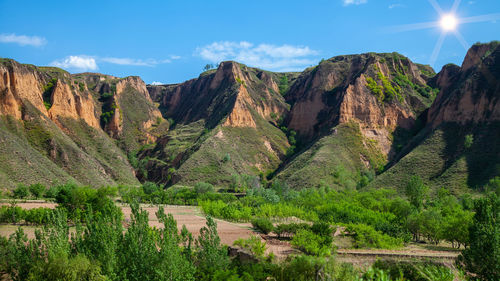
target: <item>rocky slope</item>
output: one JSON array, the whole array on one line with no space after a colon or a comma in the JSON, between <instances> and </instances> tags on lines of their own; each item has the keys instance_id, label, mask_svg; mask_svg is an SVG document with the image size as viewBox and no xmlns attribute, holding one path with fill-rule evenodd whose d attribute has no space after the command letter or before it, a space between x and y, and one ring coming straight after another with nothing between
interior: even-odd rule
<instances>
[{"instance_id":1,"label":"rocky slope","mask_svg":"<svg viewBox=\"0 0 500 281\"><path fill-rule=\"evenodd\" d=\"M125 150L135 149L140 142L147 142L151 126L156 123L161 116L160 112L153 106L145 85L139 78L133 77L122 79L101 75L95 82L90 74L72 75L58 68L24 65L8 59L0 59L0 158L0 178L3 184L0 188L15 186L19 183L29 184L39 182L47 184L63 183L67 181L100 186L119 183L130 184L138 184L137 180L125 154L110 136L120 141L120 146ZM111 96L112 102L104 101L101 95L108 79L116 82L116 95ZM116 108L113 113L108 114L113 121L102 120L107 106ZM130 102L135 103L137 110L124 113L118 110L127 107ZM135 139L129 140L124 137L129 135L133 132Z\"/></svg>"},{"instance_id":2,"label":"rocky slope","mask_svg":"<svg viewBox=\"0 0 500 281\"><path fill-rule=\"evenodd\" d=\"M416 64L398 53L382 54L372 53L340 56L325 60L301 73L274 73L253 68L234 62L223 62L215 69L202 73L198 78L174 85L146 86L139 77L120 78L96 73L70 74L60 69L25 65L6 59L0 60L0 180L6 188L21 183L41 182L51 184L70 180L84 184L100 185L121 183L136 184L140 181L154 181L168 186L176 184L190 185L203 180L223 187L242 180L257 182L262 180L283 181L295 188L330 186L341 188L359 188L369 184L374 187L393 187L402 190L410 175L419 175L433 188L445 187L457 193L469 187L481 187L492 177L500 175L500 106L498 102L500 95L500 43L473 45L461 66L447 65L436 75L430 67Z\"/></svg>"},{"instance_id":3,"label":"rocky slope","mask_svg":"<svg viewBox=\"0 0 500 281\"><path fill-rule=\"evenodd\" d=\"M402 188L407 181L407 175L420 175L433 189L444 187L458 193L470 187L478 188L484 186L492 177L500 175L500 117L500 45L497 41L489 44L476 44L468 52L461 67L447 64L432 81L441 91L425 116L426 126L397 158L397 162L374 182L373 186L384 186Z\"/></svg>"},{"instance_id":4,"label":"rocky slope","mask_svg":"<svg viewBox=\"0 0 500 281\"><path fill-rule=\"evenodd\" d=\"M256 69L234 62L222 62L218 68L204 73L199 77L181 84L164 86L149 86L148 89L155 101L159 102L161 111L175 126L169 133L160 139L155 147L141 151L139 155L148 171L147 179L170 184L178 183L189 184L202 180L217 184L228 184L232 175L241 174L259 175L276 169L282 160L289 145L285 134L276 126L278 119L287 112L288 106L280 93L279 83L285 77L293 79L294 74L276 74Z\"/></svg>"},{"instance_id":5,"label":"rocky slope","mask_svg":"<svg viewBox=\"0 0 500 281\"><path fill-rule=\"evenodd\" d=\"M434 90L426 83L434 73L430 67L415 64L407 58L396 53L388 54L369 54L342 56L323 61L317 66L303 72L291 87L286 99L292 106L287 121L288 127L298 133L299 140L306 148L279 172L278 178L295 187L301 187L325 185L344 185L355 186L362 173L381 170L387 161L393 157L400 148L401 136L410 133L416 126L416 117L429 106L435 94ZM343 170L344 179L339 179L338 170Z\"/></svg>"}]
</instances>

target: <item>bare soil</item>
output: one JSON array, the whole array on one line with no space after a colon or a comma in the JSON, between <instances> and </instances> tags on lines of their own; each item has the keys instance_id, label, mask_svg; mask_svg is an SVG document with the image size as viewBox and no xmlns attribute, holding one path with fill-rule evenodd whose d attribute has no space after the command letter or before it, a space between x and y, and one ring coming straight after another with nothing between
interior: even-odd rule
<instances>
[{"instance_id":1,"label":"bare soil","mask_svg":"<svg viewBox=\"0 0 500 281\"><path fill-rule=\"evenodd\" d=\"M348 237L344 237L336 233L335 242L338 248L337 253L337 258L341 261L352 263L357 266L363 267L371 265L377 258L386 259L408 260L417 259L431 259L448 264L452 264L456 257L460 254L459 250L450 248L447 244L441 244L437 246L423 244L411 243L404 248L399 250L367 249L349 249L350 243ZM267 243L268 248L267 253L273 253L277 258L282 258L299 251L292 248L289 241L277 239L275 235L263 235L253 231L250 223L235 223L222 220L216 219L218 232L222 243L228 245L232 245L234 241L240 238L247 238L251 236L258 236ZM178 225L179 231L184 225L196 238L199 234L200 229L206 225L206 219L197 206L181 206L163 205L166 214L172 214ZM25 225L0 224L0 236L8 236L16 231L19 226L22 226L29 238L34 238L34 231L40 227ZM51 208L55 208L57 203L38 201L29 201L17 202L16 205L26 209L30 209L42 207ZM146 204L142 204L141 208L149 213L149 222L150 226L159 228L163 226L157 219L155 214L158 210L157 206ZM130 223L131 210L129 206L124 204L120 204L125 220L125 224ZM5 205L10 205L12 202L1 202L0 206Z\"/></svg>"}]
</instances>

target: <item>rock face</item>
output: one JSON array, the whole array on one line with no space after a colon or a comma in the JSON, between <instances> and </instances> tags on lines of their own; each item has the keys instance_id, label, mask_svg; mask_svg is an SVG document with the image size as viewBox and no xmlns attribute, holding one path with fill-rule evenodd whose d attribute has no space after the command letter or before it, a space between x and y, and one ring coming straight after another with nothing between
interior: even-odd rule
<instances>
[{"instance_id":1,"label":"rock face","mask_svg":"<svg viewBox=\"0 0 500 281\"><path fill-rule=\"evenodd\" d=\"M70 85L64 83L59 80L57 80L50 98L52 102L52 105L48 111L48 116L57 123L58 117L66 117L76 119L82 119L89 125L95 128L99 128L99 123L95 115L94 103L91 96L87 93L79 93L77 89L73 92L70 88Z\"/></svg>"},{"instance_id":2,"label":"rock face","mask_svg":"<svg viewBox=\"0 0 500 281\"><path fill-rule=\"evenodd\" d=\"M400 188L407 183L406 175L420 175L432 188L445 187L455 190L484 185L490 178L500 175L500 104L500 47L498 42L472 46L461 66L446 65L437 76L430 67L416 64L398 53L349 55L331 58L300 73L274 73L253 68L231 61L221 63L218 68L202 73L198 78L174 85L147 85L137 76L121 78L95 73L70 74L60 69L20 64L9 59L0 59L0 180L7 186L39 182L50 184L71 180L81 184L104 185L120 183L133 184L147 180L169 185L180 184L191 185L199 181L220 185L257 185L262 179L283 181L295 188L330 186L355 189L377 175L371 185Z\"/></svg>"},{"instance_id":3,"label":"rock face","mask_svg":"<svg viewBox=\"0 0 500 281\"><path fill-rule=\"evenodd\" d=\"M138 76L131 76L124 78L117 78L112 76L92 73L74 74L74 79L81 82L90 92L94 93L94 101L97 106L96 110L100 117L99 123L102 128L112 137L120 141L122 148L128 152L136 150L143 144L154 142L160 134L166 131L164 128L157 132L152 132L163 120L161 113L153 103L145 84Z\"/></svg>"},{"instance_id":4,"label":"rock face","mask_svg":"<svg viewBox=\"0 0 500 281\"><path fill-rule=\"evenodd\" d=\"M487 44L475 44L468 52L461 67L454 65L447 65L429 82L440 88L439 94L425 115L426 126L407 146L392 167L376 179L373 185L378 186L393 187L402 189L407 181L402 175L418 175L431 187L435 189L444 187L455 193L467 192L469 187L478 188L483 186L492 178L500 175L500 144L498 140L500 136L500 67L500 42L494 42Z\"/></svg>"},{"instance_id":5,"label":"rock face","mask_svg":"<svg viewBox=\"0 0 500 281\"><path fill-rule=\"evenodd\" d=\"M39 182L49 184L71 180L78 183L98 186L118 183L136 184L137 180L125 154L114 143L110 136L119 140L121 148L125 150L134 150L140 145L154 140L161 131L151 132L159 129L154 126L162 120L161 113L153 104L143 81L137 77L129 77L122 79L100 74L80 74L72 75L58 68L24 65L8 59L0 59L0 129L2 137L0 141L0 149L3 161L0 165L0 177L5 187L14 186L21 182L29 184ZM29 151L28 156L22 156Z\"/></svg>"},{"instance_id":6,"label":"rock face","mask_svg":"<svg viewBox=\"0 0 500 281\"><path fill-rule=\"evenodd\" d=\"M304 71L291 88L286 100L293 104L288 120L288 126L297 132L305 141L309 141L329 131L329 129L340 124L355 122L360 124L362 132L366 137L376 140L384 154L390 156L392 142L391 135L397 127L408 129L412 127L417 116L430 104L432 97L431 89L426 84L427 77L422 71L429 71L432 75L432 70L428 70L424 66L419 66L399 54L371 54L340 56L324 61L314 68ZM372 81L373 85L370 89L368 80Z\"/></svg>"},{"instance_id":7,"label":"rock face","mask_svg":"<svg viewBox=\"0 0 500 281\"><path fill-rule=\"evenodd\" d=\"M147 86L154 100L159 103L164 116L175 123L175 128L158 141L157 147L142 153L142 159L149 159L148 179L172 184L177 183L193 183L202 179L215 184L229 183L232 174L249 174L254 175L276 169L283 158L286 150L289 145L285 134L276 126L278 118L285 115L288 107L282 95L279 94L278 81L286 75L293 76L292 74L276 74L244 66L235 62L222 62L217 69L203 73L199 78L175 85Z\"/></svg>"},{"instance_id":8,"label":"rock face","mask_svg":"<svg viewBox=\"0 0 500 281\"><path fill-rule=\"evenodd\" d=\"M260 70L249 68L235 62L222 62L217 70L212 70L202 74L199 78L190 80L181 84L172 85L148 86L149 91L154 100L160 103L160 110L167 116L174 119L176 123L189 123L202 119L206 120L209 126L216 126L222 118L229 116L226 126L255 127L249 108L255 111L263 118L269 119L272 113L280 115L287 111L287 106L279 92L275 81L278 76Z\"/></svg>"},{"instance_id":9,"label":"rock face","mask_svg":"<svg viewBox=\"0 0 500 281\"><path fill-rule=\"evenodd\" d=\"M41 74L42 73L37 72L33 66L22 65L12 60L2 59L0 66L0 79L1 102L0 107L2 115L8 115L16 117L18 119L22 118L21 106L24 101L31 103L35 107L43 113L47 114L42 97L42 90L40 82L44 79Z\"/></svg>"},{"instance_id":10,"label":"rock face","mask_svg":"<svg viewBox=\"0 0 500 281\"><path fill-rule=\"evenodd\" d=\"M461 124L500 121L500 83L499 79L500 75L500 45L496 43L489 44L478 44L473 46L468 52L461 67L451 65L445 66L436 78L436 82L442 90L429 110L428 119L433 129L444 123L449 122L457 122Z\"/></svg>"}]
</instances>

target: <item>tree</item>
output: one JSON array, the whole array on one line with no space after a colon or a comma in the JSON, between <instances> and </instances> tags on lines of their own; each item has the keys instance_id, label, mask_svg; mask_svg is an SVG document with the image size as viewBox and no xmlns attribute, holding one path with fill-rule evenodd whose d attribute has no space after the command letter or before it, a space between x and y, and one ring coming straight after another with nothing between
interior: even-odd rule
<instances>
[{"instance_id":1,"label":"tree","mask_svg":"<svg viewBox=\"0 0 500 281\"><path fill-rule=\"evenodd\" d=\"M145 182L142 186L142 188L145 194L148 195L149 195L160 190L160 187L154 183L152 182Z\"/></svg>"},{"instance_id":2,"label":"tree","mask_svg":"<svg viewBox=\"0 0 500 281\"><path fill-rule=\"evenodd\" d=\"M464 265L466 270L475 274L481 279L486 280L500 280L500 197L493 193L475 201L474 207L475 213L472 224L469 230L470 247L464 250L458 260L460 264Z\"/></svg>"},{"instance_id":3,"label":"tree","mask_svg":"<svg viewBox=\"0 0 500 281\"><path fill-rule=\"evenodd\" d=\"M410 202L416 209L420 210L423 206L423 202L428 190L428 187L424 185L424 184L421 178L417 176L412 176L409 181L405 188L406 194L407 195Z\"/></svg>"},{"instance_id":4,"label":"tree","mask_svg":"<svg viewBox=\"0 0 500 281\"><path fill-rule=\"evenodd\" d=\"M198 265L197 280L203 280L207 279L217 271L226 269L229 265L230 261L228 256L226 247L222 246L217 231L217 224L210 216L206 216L206 226L200 229L200 234L196 241L197 248L196 259Z\"/></svg>"},{"instance_id":5,"label":"tree","mask_svg":"<svg viewBox=\"0 0 500 281\"><path fill-rule=\"evenodd\" d=\"M203 68L204 71L207 71L215 68L216 67L212 64L206 64Z\"/></svg>"}]
</instances>

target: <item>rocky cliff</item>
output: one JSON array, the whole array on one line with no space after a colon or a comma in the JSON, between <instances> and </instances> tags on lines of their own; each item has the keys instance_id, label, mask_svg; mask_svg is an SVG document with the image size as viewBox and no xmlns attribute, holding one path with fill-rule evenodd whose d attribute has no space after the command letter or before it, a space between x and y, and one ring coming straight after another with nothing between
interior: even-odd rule
<instances>
[{"instance_id":1,"label":"rocky cliff","mask_svg":"<svg viewBox=\"0 0 500 281\"><path fill-rule=\"evenodd\" d=\"M104 75L92 74L82 74L72 75L60 69L51 67L36 67L32 65L25 65L9 59L0 59L0 112L2 136L0 144L3 161L0 170L5 186L15 186L18 182L29 183L41 182L49 184L62 183L70 180L81 184L104 185L119 183L136 184L137 180L125 154L122 149L126 151L136 149L140 145L155 140L155 136L151 136L155 125L163 120L159 111L153 104L143 81L137 77L129 77L122 79ZM121 149L115 145L110 136L120 141ZM102 97L107 89L109 94ZM119 111L126 107L127 112Z\"/></svg>"},{"instance_id":2,"label":"rocky cliff","mask_svg":"<svg viewBox=\"0 0 500 281\"><path fill-rule=\"evenodd\" d=\"M322 61L319 65L303 72L289 90L286 99L292 106L286 123L291 130L297 131L302 151L278 172L278 178L294 186L347 185L355 186L362 173L380 171L388 160L392 159L400 149L401 133L408 134L416 127L417 116L425 110L435 96L436 90L430 87L426 82L435 74L430 67L415 64L407 58L396 53L388 54L369 53L360 55L341 56ZM345 178L341 180L335 176L337 170L345 170Z\"/></svg>"},{"instance_id":3,"label":"rocky cliff","mask_svg":"<svg viewBox=\"0 0 500 281\"><path fill-rule=\"evenodd\" d=\"M375 187L392 187L402 189L411 175L418 175L433 188L446 187L455 192L484 185L490 178L500 175L500 107L499 103L500 51L498 42L473 45L461 66L447 65L437 74L428 66L420 65L397 53L348 55L327 59L301 73L275 73L245 66L236 62L223 62L215 69L202 73L198 78L174 85L147 85L138 77L119 78L95 73L70 74L57 68L24 65L8 59L0 59L0 180L10 187L20 182L29 183L37 182L52 183L71 180L80 183L97 185L153 181L167 185L182 184L192 185L200 180L223 186L245 179L253 182L281 180L296 188L330 186L341 188L357 188L370 184Z\"/></svg>"},{"instance_id":4,"label":"rocky cliff","mask_svg":"<svg viewBox=\"0 0 500 281\"><path fill-rule=\"evenodd\" d=\"M475 44L468 52L461 67L454 65L447 65L429 82L440 88L440 92L425 116L426 126L420 132L407 146L390 169L377 178L373 185L378 186L396 187L402 189L406 183L408 175L417 175L424 179L428 185L436 189L444 187L456 193L462 192L470 187L477 188L484 186L491 178L500 175L500 144L498 140L500 136L500 45L497 41L487 44Z\"/></svg>"},{"instance_id":5,"label":"rocky cliff","mask_svg":"<svg viewBox=\"0 0 500 281\"><path fill-rule=\"evenodd\" d=\"M280 92L278 84L281 78L287 75L292 78L293 74L277 74L256 69L234 62L222 62L218 68L204 73L198 78L174 85L147 86L154 100L160 104L160 109L165 117L175 124L175 128L160 140L154 149L141 152L140 159L148 159L148 178L152 180L170 183L191 183L202 180L217 184L230 182L232 174L245 174L258 175L276 169L283 158L286 150L289 145L286 136L276 125L278 119L286 114L288 106Z\"/></svg>"},{"instance_id":6,"label":"rocky cliff","mask_svg":"<svg viewBox=\"0 0 500 281\"><path fill-rule=\"evenodd\" d=\"M415 64L407 58L395 53L391 54L378 54L371 53L361 55L341 56L323 61L317 66L302 73L297 82L293 84L287 97L287 101L293 105L288 120L288 126L308 141L321 135L323 130L327 130L339 124L354 122L359 123L362 131L366 137L376 140L380 148L385 155L389 155L392 143L391 136L397 127L411 129L417 116L430 105L434 96L433 90L427 85L427 79L434 74L431 68Z\"/></svg>"}]
</instances>

